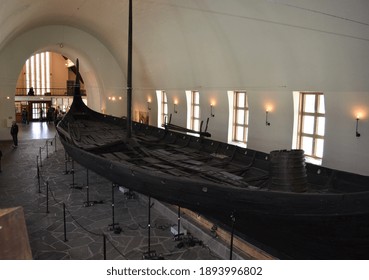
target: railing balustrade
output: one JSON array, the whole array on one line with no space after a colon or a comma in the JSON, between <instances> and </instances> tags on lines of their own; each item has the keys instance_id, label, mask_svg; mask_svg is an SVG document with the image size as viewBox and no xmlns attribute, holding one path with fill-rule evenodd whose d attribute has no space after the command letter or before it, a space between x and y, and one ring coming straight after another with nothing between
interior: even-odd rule
<instances>
[{"instance_id":1,"label":"railing balustrade","mask_svg":"<svg viewBox=\"0 0 369 280\"><path fill-rule=\"evenodd\" d=\"M34 95L37 96L73 96L74 88L72 87L70 88L34 88ZM18 96L27 96L28 94L29 89L27 88L16 88L15 95ZM81 90L81 95L86 95L86 90L82 89Z\"/></svg>"}]
</instances>

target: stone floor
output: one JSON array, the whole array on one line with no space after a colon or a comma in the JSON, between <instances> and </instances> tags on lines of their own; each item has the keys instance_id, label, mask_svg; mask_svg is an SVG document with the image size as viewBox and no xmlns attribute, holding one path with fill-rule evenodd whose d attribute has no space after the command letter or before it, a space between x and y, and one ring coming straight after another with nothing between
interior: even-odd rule
<instances>
[{"instance_id":1,"label":"stone floor","mask_svg":"<svg viewBox=\"0 0 369 280\"><path fill-rule=\"evenodd\" d=\"M114 260L119 259L142 259L144 253L148 251L148 205L146 200L137 197L130 199L120 191L118 187L113 187L111 182L91 172L87 173L85 169L74 163L74 174L64 174L66 170L72 171L72 161L66 163L64 150L58 141L54 139L56 129L51 125L37 123L29 126L20 125L19 142L18 148L13 149L10 141L0 142L0 148L3 152L2 165L2 171L0 175L0 208L22 206L24 210L31 248L34 259L48 260L67 259L79 260L104 259L104 235L106 242L106 259ZM150 251L155 251L157 255L166 259L221 259L209 249L213 247L209 240L205 244L193 236L181 243L174 240L170 228L173 224L155 209L151 209ZM112 189L114 193L114 220L116 224L114 228L121 228L122 232L118 234L111 230L113 221L112 206ZM94 206L86 207L87 195L87 179L89 187L89 201L95 201ZM66 237L64 233L63 203L66 207ZM49 187L49 196L47 201L46 188L47 183ZM41 153L42 162L38 161ZM38 176L38 166L40 171Z\"/></svg>"}]
</instances>

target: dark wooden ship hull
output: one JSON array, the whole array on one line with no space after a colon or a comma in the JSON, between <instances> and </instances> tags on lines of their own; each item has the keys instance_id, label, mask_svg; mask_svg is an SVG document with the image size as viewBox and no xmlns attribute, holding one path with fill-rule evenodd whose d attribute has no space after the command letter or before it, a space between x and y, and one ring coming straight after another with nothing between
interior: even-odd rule
<instances>
[{"instance_id":1,"label":"dark wooden ship hull","mask_svg":"<svg viewBox=\"0 0 369 280\"><path fill-rule=\"evenodd\" d=\"M83 104L82 99L76 95L70 110L57 126L60 139L67 153L80 164L117 184L167 203L187 208L226 226L231 224L231 214L236 217L235 228L238 234L282 258L315 259L324 259L369 258L369 181L368 177L330 169L301 162L284 157L294 151L276 151L276 156L212 140L133 122L131 139L126 137L126 119L104 115L93 111Z\"/></svg>"}]
</instances>

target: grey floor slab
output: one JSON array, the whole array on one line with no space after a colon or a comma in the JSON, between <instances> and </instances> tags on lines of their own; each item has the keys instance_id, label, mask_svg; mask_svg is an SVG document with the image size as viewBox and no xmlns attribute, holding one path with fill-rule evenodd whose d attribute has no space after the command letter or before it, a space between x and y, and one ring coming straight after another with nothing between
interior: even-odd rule
<instances>
[{"instance_id":1,"label":"grey floor slab","mask_svg":"<svg viewBox=\"0 0 369 280\"><path fill-rule=\"evenodd\" d=\"M148 250L147 203L138 197L128 200L118 188L114 189L115 198L114 209L116 227L120 227L123 231L118 234L111 230L112 218L112 183L92 172L88 173L89 185L89 200L98 202L86 208L87 194L86 182L87 174L84 168L74 162L74 180L72 174L64 174L66 170L71 170L71 161L66 162L64 150L58 141L54 139L55 133L53 125L44 124L20 125L19 147L13 149L10 141L0 142L0 148L3 152L2 165L2 171L0 175L0 208L23 206L33 258L48 260L66 259L79 260L100 259L104 257L103 247L104 235L106 239L106 259L142 259L144 253ZM170 231L171 222L154 208L151 213L152 225L150 243L150 250L155 250L157 254L166 259L221 259L205 245L201 246L185 247L179 248ZM66 208L66 242L64 233L63 202ZM47 201L46 182L48 182L49 193ZM72 188L74 186L82 187L80 189ZM41 154L42 166L39 161ZM34 139L36 136L43 139Z\"/></svg>"}]
</instances>

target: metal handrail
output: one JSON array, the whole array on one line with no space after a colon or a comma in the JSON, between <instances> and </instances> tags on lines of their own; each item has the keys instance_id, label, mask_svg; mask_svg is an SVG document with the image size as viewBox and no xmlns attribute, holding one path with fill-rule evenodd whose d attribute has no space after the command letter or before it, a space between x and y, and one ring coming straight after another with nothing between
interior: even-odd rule
<instances>
[{"instance_id":1,"label":"metal handrail","mask_svg":"<svg viewBox=\"0 0 369 280\"><path fill-rule=\"evenodd\" d=\"M34 95L37 96L73 96L74 88L67 88L63 87L65 88L34 88ZM27 96L28 94L29 89L27 88L16 88L15 95L16 96ZM81 95L86 95L86 90L81 89ZM37 94L40 93L41 91L41 94Z\"/></svg>"}]
</instances>

